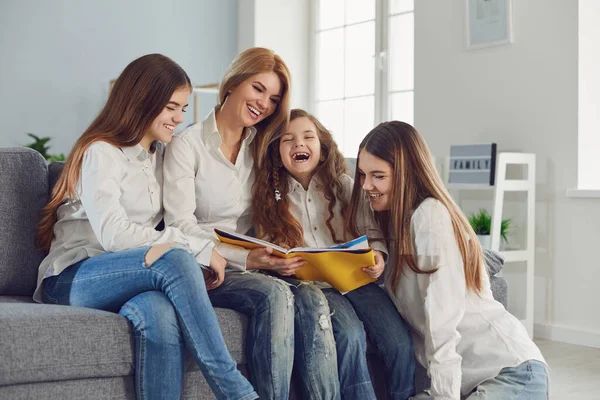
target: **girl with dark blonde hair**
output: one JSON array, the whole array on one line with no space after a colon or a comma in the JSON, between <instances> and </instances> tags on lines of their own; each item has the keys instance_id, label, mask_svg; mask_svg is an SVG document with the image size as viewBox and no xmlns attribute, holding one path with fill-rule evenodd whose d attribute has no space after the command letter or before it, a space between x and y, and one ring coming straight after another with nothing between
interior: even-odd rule
<instances>
[{"instance_id":1,"label":"girl with dark blonde hair","mask_svg":"<svg viewBox=\"0 0 600 400\"><path fill-rule=\"evenodd\" d=\"M245 234L251 227L250 209L251 189L254 178L254 156L276 127L286 123L289 117L290 73L282 59L269 49L251 48L238 55L226 71L220 86L218 104L205 120L190 127L174 138L166 150L165 165L165 221L168 226L175 227L184 232L199 263L210 267L215 282L222 284L208 292L213 306L236 310L248 316L246 348L251 380L262 399L288 399L293 361L294 332L293 327L293 298L288 286L262 274L248 272L260 269L296 269L304 263L298 258L288 260L271 255L267 249L246 250L240 247L220 243L215 236L214 228L228 229Z\"/></svg>"},{"instance_id":2,"label":"girl with dark blonde hair","mask_svg":"<svg viewBox=\"0 0 600 400\"><path fill-rule=\"evenodd\" d=\"M407 399L414 391L414 360L412 342L408 328L384 290L373 282L343 295L324 282L303 282L291 277L294 271L278 271L291 286L296 306L295 333L295 363L300 376L301 390L304 398L376 399L366 360L367 334L383 364L388 396L393 399ZM349 240L350 233L344 229L344 219L354 180L346 174L346 163L331 134L315 117L302 110L292 110L289 124L276 132L270 143L259 156L262 166L258 171L253 191L253 219L257 237L289 247L327 247ZM352 238L365 233L372 238L382 237L365 202L361 215L356 217L357 232L352 232ZM377 279L384 270L384 254L388 251L381 242L373 242L372 246L376 251L376 265L363 268L363 272Z\"/></svg>"},{"instance_id":3,"label":"girl with dark blonde hair","mask_svg":"<svg viewBox=\"0 0 600 400\"><path fill-rule=\"evenodd\" d=\"M179 399L182 393L185 359L184 345L190 350L217 399L253 399L258 397L249 382L242 376L227 349L213 308L208 297L203 273L190 252L189 240L176 228L157 229L163 217L162 198L162 169L163 143L170 141L175 127L182 122L191 89L190 79L182 68L169 58L159 54L149 54L132 61L119 76L102 111L77 141L54 188L38 231L39 244L50 253L39 266L38 285L33 297L36 301L93 308L121 314L132 323L135 339L135 383L137 399Z\"/></svg>"},{"instance_id":4,"label":"girl with dark blonde hair","mask_svg":"<svg viewBox=\"0 0 600 400\"><path fill-rule=\"evenodd\" d=\"M523 325L493 298L484 264L481 247L472 228L441 182L428 148L420 134L411 125L397 121L381 123L367 135L360 145L350 208L349 231L357 230L352 217L360 212L361 202L367 196L390 249L390 258L385 276L385 285L399 311L412 327L417 360L426 368L431 381L430 391L417 395L415 399L548 399L548 376L543 356L529 337Z\"/></svg>"}]
</instances>

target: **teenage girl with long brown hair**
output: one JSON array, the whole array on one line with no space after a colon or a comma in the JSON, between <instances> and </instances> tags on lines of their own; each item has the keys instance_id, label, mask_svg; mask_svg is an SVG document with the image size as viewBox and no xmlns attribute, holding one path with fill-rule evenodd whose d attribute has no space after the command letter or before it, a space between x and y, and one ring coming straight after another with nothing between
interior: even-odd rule
<instances>
[{"instance_id":1,"label":"teenage girl with long brown hair","mask_svg":"<svg viewBox=\"0 0 600 400\"><path fill-rule=\"evenodd\" d=\"M417 360L426 368L431 379L431 387L428 392L419 394L416 399L490 399L548 399L548 377L543 356L529 337L523 325L493 298L486 272L480 245L472 228L443 185L434 165L428 148L420 134L411 125L397 121L381 123L367 135L360 145L350 208L349 230L356 230L351 216L359 212L361 200L368 197L382 232L387 236L390 258L385 276L385 285L399 311L413 328Z\"/></svg>"},{"instance_id":2,"label":"teenage girl with long brown hair","mask_svg":"<svg viewBox=\"0 0 600 400\"><path fill-rule=\"evenodd\" d=\"M178 229L169 227L161 231L156 229L163 217L162 198L162 169L163 143L170 141L175 127L182 122L191 89L190 79L182 68L170 59L160 54L150 54L132 61L118 78L102 111L74 145L45 209L38 233L39 243L50 252L40 265L35 300L49 303L93 308L122 314L133 324L135 340L135 378L137 399L179 399L182 393L185 360L184 345L191 351L216 397L220 399L252 399L258 398L251 385L239 372L225 345L214 310L209 300L203 274L193 255L188 253L189 241Z\"/></svg>"},{"instance_id":3,"label":"teenage girl with long brown hair","mask_svg":"<svg viewBox=\"0 0 600 400\"><path fill-rule=\"evenodd\" d=\"M291 272L282 271L283 278L292 284L296 307L295 361L302 380L303 392L306 398L317 398L312 391L312 382L328 373L335 379L339 378L339 390L342 399L376 399L366 360L367 333L383 363L388 396L393 399L407 399L414 391L414 360L412 342L408 328L384 290L373 282L343 295L323 282L309 283L290 278ZM278 131L260 158L262 166L258 171L253 191L253 218L257 236L287 247L327 247L350 239L349 234L344 228L344 218L354 181L346 172L346 163L331 134L314 116L302 110L292 110L289 124ZM358 228L353 237L363 233L374 239L381 236L365 201L362 214L356 218ZM387 251L382 242L373 242L372 246L376 249L376 266L363 268L363 272L377 279L384 270L384 255ZM323 346L326 352L314 351Z\"/></svg>"}]
</instances>

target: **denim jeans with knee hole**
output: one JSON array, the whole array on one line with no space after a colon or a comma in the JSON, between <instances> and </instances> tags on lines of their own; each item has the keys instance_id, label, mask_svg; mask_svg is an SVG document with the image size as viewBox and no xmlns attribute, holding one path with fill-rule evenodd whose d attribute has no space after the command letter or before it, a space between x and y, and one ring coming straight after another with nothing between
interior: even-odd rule
<instances>
[{"instance_id":1,"label":"denim jeans with knee hole","mask_svg":"<svg viewBox=\"0 0 600 400\"><path fill-rule=\"evenodd\" d=\"M250 379L261 399L270 400L288 399L289 395L291 378L294 356L294 301L289 285L273 277L257 272L228 272L222 285L209 291L209 298L214 306L236 310L248 317L246 347Z\"/></svg>"},{"instance_id":2,"label":"denim jeans with knee hole","mask_svg":"<svg viewBox=\"0 0 600 400\"><path fill-rule=\"evenodd\" d=\"M295 296L296 312L296 366L306 374L304 381L317 388L334 388L330 378L335 377L335 366L332 359L326 356L335 351L339 384L337 388L325 392L329 397L304 397L311 398L332 398L353 399L375 399L375 393L369 372L366 354L367 346L367 334L377 354L383 362L388 397L392 399L408 399L414 392L414 379L415 363L412 339L408 325L401 317L388 295L381 288L374 284L367 285L343 295L334 289L318 289L314 284L290 278L284 279L295 286L291 287ZM330 323L322 317L331 314ZM333 393L335 389L340 393L337 398Z\"/></svg>"},{"instance_id":3,"label":"denim jeans with knee hole","mask_svg":"<svg viewBox=\"0 0 600 400\"><path fill-rule=\"evenodd\" d=\"M138 399L180 399L182 390L183 378L183 343L190 349L217 399L251 400L258 397L251 385L236 368L236 363L228 352L213 308L208 297L202 273L193 256L180 249L170 249L149 266L144 265L144 257L149 248L145 247L112 253L107 253L89 258L72 265L57 276L45 279L43 302L92 308L118 313L129 319L133 324L136 343L136 391Z\"/></svg>"},{"instance_id":4,"label":"denim jeans with knee hole","mask_svg":"<svg viewBox=\"0 0 600 400\"><path fill-rule=\"evenodd\" d=\"M323 399L327 400L340 399L340 384L338 370L338 358L331 319L331 311L327 300L323 292L311 282L302 281L292 278L284 278L289 284L294 295L295 315L295 350L294 369L302 399Z\"/></svg>"}]
</instances>

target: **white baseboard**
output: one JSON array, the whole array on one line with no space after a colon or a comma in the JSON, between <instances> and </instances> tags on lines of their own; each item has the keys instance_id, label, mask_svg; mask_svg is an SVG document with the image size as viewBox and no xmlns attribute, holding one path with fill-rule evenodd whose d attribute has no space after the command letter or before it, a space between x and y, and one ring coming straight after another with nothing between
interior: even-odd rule
<instances>
[{"instance_id":1,"label":"white baseboard","mask_svg":"<svg viewBox=\"0 0 600 400\"><path fill-rule=\"evenodd\" d=\"M534 324L534 338L538 338L590 347L600 348L600 332L589 331L565 326L546 324Z\"/></svg>"}]
</instances>

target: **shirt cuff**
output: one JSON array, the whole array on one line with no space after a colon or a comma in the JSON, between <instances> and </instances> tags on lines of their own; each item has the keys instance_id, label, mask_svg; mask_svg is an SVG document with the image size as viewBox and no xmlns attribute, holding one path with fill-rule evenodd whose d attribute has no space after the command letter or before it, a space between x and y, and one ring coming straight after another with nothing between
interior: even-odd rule
<instances>
[{"instance_id":1,"label":"shirt cuff","mask_svg":"<svg viewBox=\"0 0 600 400\"><path fill-rule=\"evenodd\" d=\"M215 250L227 260L227 265L230 269L240 271L246 271L246 260L248 255L250 251L244 248L239 246L231 245L224 243L219 243L215 246Z\"/></svg>"}]
</instances>

